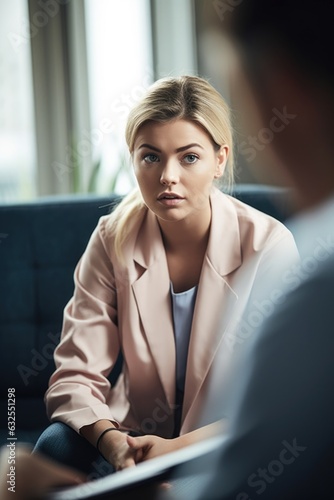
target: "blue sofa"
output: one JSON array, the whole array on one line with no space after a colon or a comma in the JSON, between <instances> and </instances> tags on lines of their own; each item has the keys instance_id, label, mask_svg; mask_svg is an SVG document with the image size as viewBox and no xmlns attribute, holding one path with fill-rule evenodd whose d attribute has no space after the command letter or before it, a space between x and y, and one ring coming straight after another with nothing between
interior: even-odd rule
<instances>
[{"instance_id":1,"label":"blue sofa","mask_svg":"<svg viewBox=\"0 0 334 500\"><path fill-rule=\"evenodd\" d=\"M15 434L18 440L33 443L48 424L43 399L49 377L54 370L53 351L58 342L61 329L63 309L73 292L73 271L100 216L108 214L119 201L121 197L114 195L103 197L88 195L64 198L60 197L41 199L35 202L0 206L0 367L1 371L0 386L0 437L3 444L8 436L8 388L15 388L16 410ZM282 188L247 184L235 186L232 195L284 222L293 211L290 192ZM121 367L121 357L111 376L111 381L116 377Z\"/></svg>"}]
</instances>

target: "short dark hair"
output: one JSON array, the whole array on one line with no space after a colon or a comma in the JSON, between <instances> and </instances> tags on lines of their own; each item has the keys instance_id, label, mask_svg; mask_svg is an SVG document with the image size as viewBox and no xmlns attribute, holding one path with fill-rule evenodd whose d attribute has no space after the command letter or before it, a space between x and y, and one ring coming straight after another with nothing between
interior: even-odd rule
<instances>
[{"instance_id":1,"label":"short dark hair","mask_svg":"<svg viewBox=\"0 0 334 500\"><path fill-rule=\"evenodd\" d=\"M249 56L253 53L258 53L265 50L270 56L270 52L278 49L291 58L296 65L311 77L324 80L334 85L334 59L331 53L333 42L334 27L333 4L332 0L243 0L240 4L235 6L228 24L228 30L240 45L243 52Z\"/></svg>"}]
</instances>

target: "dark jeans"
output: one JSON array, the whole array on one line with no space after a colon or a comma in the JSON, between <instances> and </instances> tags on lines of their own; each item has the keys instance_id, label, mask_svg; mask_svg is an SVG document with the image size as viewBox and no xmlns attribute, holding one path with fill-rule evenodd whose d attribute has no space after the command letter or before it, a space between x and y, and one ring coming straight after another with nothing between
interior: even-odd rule
<instances>
[{"instance_id":1,"label":"dark jeans","mask_svg":"<svg viewBox=\"0 0 334 500\"><path fill-rule=\"evenodd\" d=\"M57 422L50 425L40 436L34 448L33 452L38 452L43 454L62 464L76 469L88 475L90 480L105 476L110 473L114 472L114 468L110 465L86 439L82 437L67 425L60 422Z\"/></svg>"}]
</instances>

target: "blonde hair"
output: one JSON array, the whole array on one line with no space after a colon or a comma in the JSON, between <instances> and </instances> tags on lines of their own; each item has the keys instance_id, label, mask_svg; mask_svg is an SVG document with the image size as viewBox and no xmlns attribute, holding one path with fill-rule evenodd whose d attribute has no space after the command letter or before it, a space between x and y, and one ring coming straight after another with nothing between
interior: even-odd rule
<instances>
[{"instance_id":1,"label":"blonde hair","mask_svg":"<svg viewBox=\"0 0 334 500\"><path fill-rule=\"evenodd\" d=\"M212 140L214 148L218 151L222 145L227 145L229 149L229 155L223 178L226 182L227 186L231 186L233 182L234 160L233 147L233 132L229 108L219 92L205 79L195 76L183 76L159 79L151 86L144 97L129 113L125 133L126 140L130 154L133 155L134 145L139 130L146 122L151 121L162 123L178 119L182 119L198 123L208 134ZM133 227L145 209L145 205L138 187L125 197L112 213L110 228L115 237L114 245L116 255L122 262L122 248Z\"/></svg>"}]
</instances>

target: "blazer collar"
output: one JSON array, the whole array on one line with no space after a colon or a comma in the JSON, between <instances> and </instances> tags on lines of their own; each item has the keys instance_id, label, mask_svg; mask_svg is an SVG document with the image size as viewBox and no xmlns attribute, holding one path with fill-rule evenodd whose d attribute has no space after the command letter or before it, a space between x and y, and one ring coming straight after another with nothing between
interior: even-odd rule
<instances>
[{"instance_id":1,"label":"blazer collar","mask_svg":"<svg viewBox=\"0 0 334 500\"><path fill-rule=\"evenodd\" d=\"M213 188L210 196L210 200L212 209L212 215L210 233L207 251L207 257L218 274L222 276L226 276L239 267L242 261L239 224L237 214L234 206L229 196L222 193L218 188ZM162 238L159 225L156 217L152 211L148 208L139 232L136 243L134 247L133 260L146 269L150 267L154 262L161 259L164 252Z\"/></svg>"},{"instance_id":2,"label":"blazer collar","mask_svg":"<svg viewBox=\"0 0 334 500\"><path fill-rule=\"evenodd\" d=\"M210 234L207 251L207 257L213 267L220 276L227 276L241 265L242 261L241 248L240 231L238 219L236 211L230 197L214 187L210 198L212 210L212 214Z\"/></svg>"},{"instance_id":3,"label":"blazer collar","mask_svg":"<svg viewBox=\"0 0 334 500\"><path fill-rule=\"evenodd\" d=\"M137 239L134 247L133 256L133 260L146 270L154 263L162 257L162 254L165 254L164 249L161 232L157 218L153 212L147 208L140 228L137 235Z\"/></svg>"}]
</instances>

